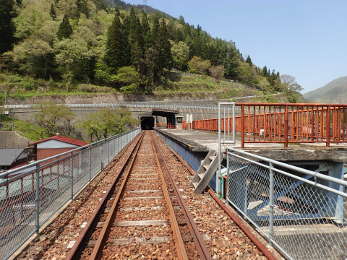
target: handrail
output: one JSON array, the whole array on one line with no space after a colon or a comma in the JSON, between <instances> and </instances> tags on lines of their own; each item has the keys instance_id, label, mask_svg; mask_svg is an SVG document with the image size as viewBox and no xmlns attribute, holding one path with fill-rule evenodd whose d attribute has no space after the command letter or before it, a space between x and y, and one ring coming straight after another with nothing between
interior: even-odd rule
<instances>
[{"instance_id":1,"label":"handrail","mask_svg":"<svg viewBox=\"0 0 347 260\"><path fill-rule=\"evenodd\" d=\"M5 178L9 175L16 172L21 171L28 168L36 166L40 168L37 169L40 169L41 168L40 164L50 161L59 157L60 157L74 153L82 150L87 149L96 145L118 138L127 134L135 131L139 129L140 128L136 128L127 132L113 136L100 140L90 144L88 144L82 147L79 147L75 149L62 153L53 156L40 160L36 161L26 165L1 173L0 174L0 179Z\"/></svg>"},{"instance_id":2,"label":"handrail","mask_svg":"<svg viewBox=\"0 0 347 260\"><path fill-rule=\"evenodd\" d=\"M300 173L308 175L338 184L342 185L346 187L347 187L347 181L346 181L332 177L313 171L302 168L296 166L281 162L268 158L258 155L254 154L238 149L232 148L228 148L228 151L232 151L246 156L255 158L261 161L268 162L281 167L296 171ZM228 152L228 154L235 155L232 153ZM267 165L262 165L265 166Z\"/></svg>"}]
</instances>

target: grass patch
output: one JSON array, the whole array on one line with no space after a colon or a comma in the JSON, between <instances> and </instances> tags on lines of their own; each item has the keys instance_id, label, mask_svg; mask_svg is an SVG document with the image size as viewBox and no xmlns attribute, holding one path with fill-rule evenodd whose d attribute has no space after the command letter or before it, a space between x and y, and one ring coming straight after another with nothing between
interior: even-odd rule
<instances>
[{"instance_id":1,"label":"grass patch","mask_svg":"<svg viewBox=\"0 0 347 260\"><path fill-rule=\"evenodd\" d=\"M216 98L225 99L242 96L253 95L259 94L257 93L259 92L244 85L233 81L227 80L222 80L218 82L213 78L207 75L203 75L183 73L178 76L176 72L176 75L174 76L175 80L169 81L167 86L161 86L154 91L154 94L159 96L170 95L170 96L175 95L196 94L194 95L204 96L214 94Z\"/></svg>"},{"instance_id":2,"label":"grass patch","mask_svg":"<svg viewBox=\"0 0 347 260\"><path fill-rule=\"evenodd\" d=\"M15 98L22 99L34 97L51 96L65 96L102 94L119 93L118 91L113 88L88 84L79 84L73 85L68 91L65 86L62 82L50 80L35 79L30 77L15 74L5 73L0 73L0 99L4 99L5 96Z\"/></svg>"},{"instance_id":3,"label":"grass patch","mask_svg":"<svg viewBox=\"0 0 347 260\"><path fill-rule=\"evenodd\" d=\"M48 137L45 133L45 129L36 124L25 121L14 119L8 117L6 118L1 118L2 127L0 129L2 131L16 131L22 135L23 136L33 141L35 141Z\"/></svg>"}]
</instances>

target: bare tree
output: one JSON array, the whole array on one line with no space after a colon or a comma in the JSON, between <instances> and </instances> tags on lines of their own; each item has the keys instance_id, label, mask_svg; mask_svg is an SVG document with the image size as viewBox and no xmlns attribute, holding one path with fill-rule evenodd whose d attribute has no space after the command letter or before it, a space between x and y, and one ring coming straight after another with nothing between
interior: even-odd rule
<instances>
[{"instance_id":1,"label":"bare tree","mask_svg":"<svg viewBox=\"0 0 347 260\"><path fill-rule=\"evenodd\" d=\"M287 89L287 90L291 91L295 91L299 92L303 90L303 87L299 84L297 83L296 78L290 75L281 75L281 82Z\"/></svg>"}]
</instances>

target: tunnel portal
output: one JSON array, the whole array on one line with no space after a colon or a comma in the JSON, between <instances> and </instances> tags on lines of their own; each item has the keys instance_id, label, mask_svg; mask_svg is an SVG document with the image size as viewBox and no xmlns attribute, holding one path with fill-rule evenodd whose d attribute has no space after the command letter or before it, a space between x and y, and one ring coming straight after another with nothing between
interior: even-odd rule
<instances>
[{"instance_id":1,"label":"tunnel portal","mask_svg":"<svg viewBox=\"0 0 347 260\"><path fill-rule=\"evenodd\" d=\"M152 116L144 116L142 117L141 118L141 130L153 130L155 122L154 117Z\"/></svg>"}]
</instances>

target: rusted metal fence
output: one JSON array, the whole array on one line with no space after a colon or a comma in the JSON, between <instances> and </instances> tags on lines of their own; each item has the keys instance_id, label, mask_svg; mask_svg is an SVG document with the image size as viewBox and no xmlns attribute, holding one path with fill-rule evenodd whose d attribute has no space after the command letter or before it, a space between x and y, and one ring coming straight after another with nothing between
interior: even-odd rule
<instances>
[{"instance_id":1,"label":"rusted metal fence","mask_svg":"<svg viewBox=\"0 0 347 260\"><path fill-rule=\"evenodd\" d=\"M236 123L236 130L240 135L242 148L248 143L283 143L285 148L291 143L325 143L327 147L332 143L343 143L347 142L347 105L333 104L297 104L291 103L287 104L277 103L273 104L269 103L240 103L236 106L239 107L238 114L235 119ZM192 128L197 130L218 131L218 119L208 119L206 120L195 120L192 124ZM230 118L222 118L222 131L230 131L232 124Z\"/></svg>"},{"instance_id":2,"label":"rusted metal fence","mask_svg":"<svg viewBox=\"0 0 347 260\"><path fill-rule=\"evenodd\" d=\"M0 174L0 259L6 259L25 243L31 235L38 232L42 226L68 202L74 198L127 144L133 140L141 130L137 129L126 133L122 134L61 154Z\"/></svg>"}]
</instances>

